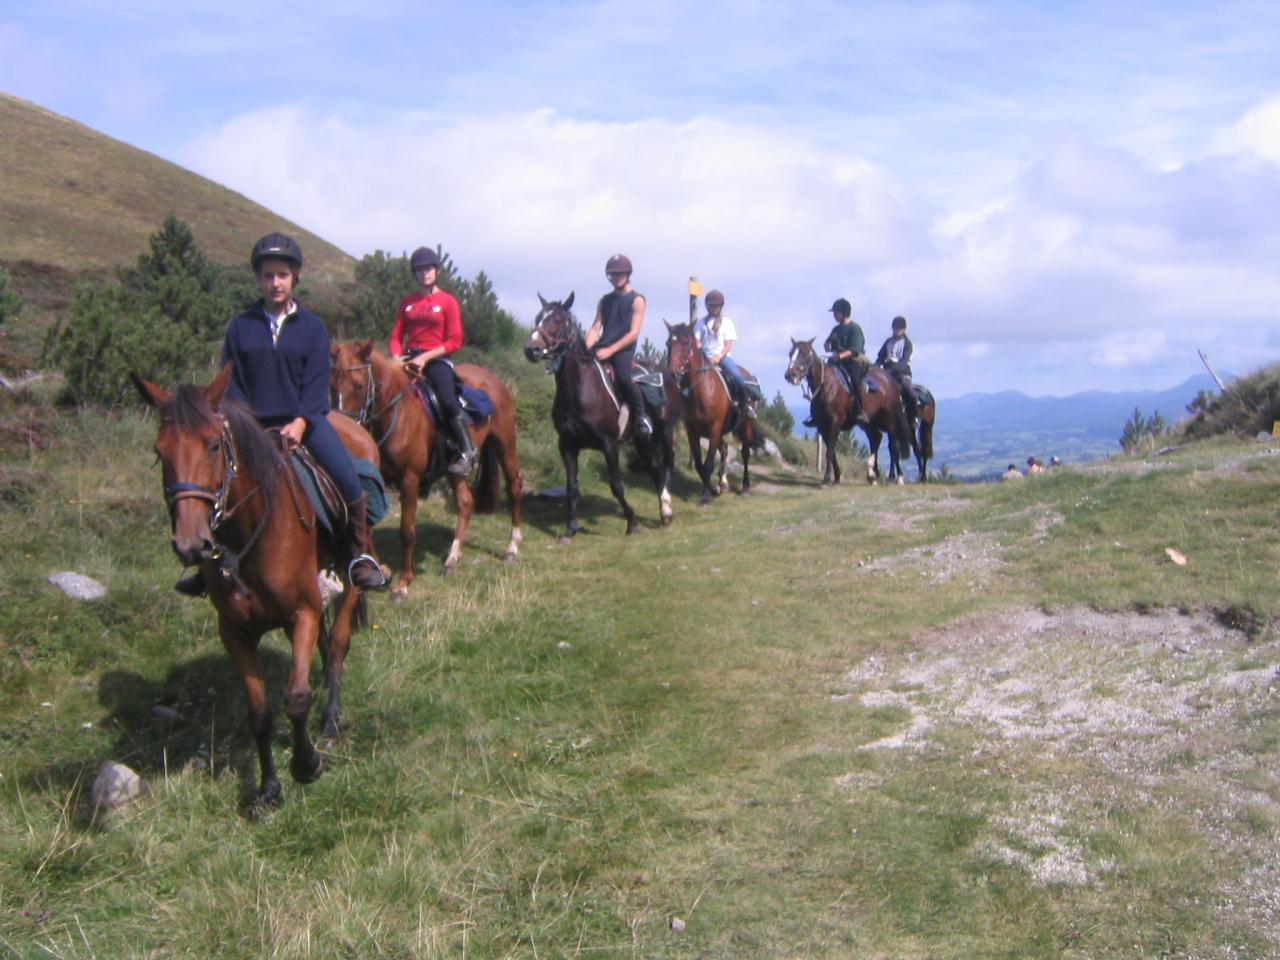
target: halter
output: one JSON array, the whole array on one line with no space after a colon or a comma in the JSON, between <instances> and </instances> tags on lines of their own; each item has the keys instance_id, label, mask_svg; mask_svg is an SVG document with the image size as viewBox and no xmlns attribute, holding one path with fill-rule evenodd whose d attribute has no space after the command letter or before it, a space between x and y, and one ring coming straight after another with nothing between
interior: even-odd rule
<instances>
[{"instance_id":1,"label":"halter","mask_svg":"<svg viewBox=\"0 0 1280 960\"><path fill-rule=\"evenodd\" d=\"M356 421L359 425L368 429L369 424L377 421L389 410L393 411L392 420L380 438L375 438L379 447L389 438L393 431L399 414L398 405L404 395L402 390L384 407L378 411L374 411L378 386L373 370L373 364L370 360L360 365L337 368L339 373L348 373L362 369L366 375L365 396L359 412L354 414L343 409L341 405L341 395L338 396L337 412Z\"/></svg>"},{"instance_id":2,"label":"halter","mask_svg":"<svg viewBox=\"0 0 1280 960\"><path fill-rule=\"evenodd\" d=\"M807 400L812 399L816 390L812 382L815 378L820 388L825 376L826 364L815 350L810 349L810 357L807 369L804 372L803 378L800 384L802 388L802 396ZM816 364L817 370L816 379L813 372Z\"/></svg>"},{"instance_id":3,"label":"halter","mask_svg":"<svg viewBox=\"0 0 1280 960\"><path fill-rule=\"evenodd\" d=\"M581 339L581 331L575 318L562 307L554 304L540 313L534 324L534 331L540 335L545 345L546 363L548 372L553 372L552 366L573 344ZM567 320L562 326L568 331L557 337L552 337L542 325L549 312L562 314Z\"/></svg>"}]
</instances>

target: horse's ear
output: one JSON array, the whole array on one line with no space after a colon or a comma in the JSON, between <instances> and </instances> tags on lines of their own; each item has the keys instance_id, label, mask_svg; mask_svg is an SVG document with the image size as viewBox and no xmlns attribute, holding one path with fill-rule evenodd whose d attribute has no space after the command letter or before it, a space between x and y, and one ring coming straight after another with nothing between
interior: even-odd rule
<instances>
[{"instance_id":1,"label":"horse's ear","mask_svg":"<svg viewBox=\"0 0 1280 960\"><path fill-rule=\"evenodd\" d=\"M549 305L547 300L538 291L537 296L539 301L542 309L545 310Z\"/></svg>"},{"instance_id":2,"label":"horse's ear","mask_svg":"<svg viewBox=\"0 0 1280 960\"><path fill-rule=\"evenodd\" d=\"M337 361L340 349L340 345L336 343L333 343L330 348L331 363L335 362Z\"/></svg>"},{"instance_id":3,"label":"horse's ear","mask_svg":"<svg viewBox=\"0 0 1280 960\"><path fill-rule=\"evenodd\" d=\"M810 340L805 341L812 351L814 343L816 341L816 337L808 339Z\"/></svg>"},{"instance_id":4,"label":"horse's ear","mask_svg":"<svg viewBox=\"0 0 1280 960\"><path fill-rule=\"evenodd\" d=\"M566 299L563 304L564 309L570 310L574 301L575 292L572 290Z\"/></svg>"},{"instance_id":5,"label":"horse's ear","mask_svg":"<svg viewBox=\"0 0 1280 960\"><path fill-rule=\"evenodd\" d=\"M356 351L357 355L362 362L368 362L374 348L374 343L372 339L356 344Z\"/></svg>"},{"instance_id":6,"label":"horse's ear","mask_svg":"<svg viewBox=\"0 0 1280 960\"><path fill-rule=\"evenodd\" d=\"M797 342L794 338L790 338L792 352L795 348L797 346Z\"/></svg>"},{"instance_id":7,"label":"horse's ear","mask_svg":"<svg viewBox=\"0 0 1280 960\"><path fill-rule=\"evenodd\" d=\"M168 403L171 398L171 394L160 387L141 378L137 374L130 372L130 379L144 402L153 407L161 407Z\"/></svg>"},{"instance_id":8,"label":"horse's ear","mask_svg":"<svg viewBox=\"0 0 1280 960\"><path fill-rule=\"evenodd\" d=\"M204 394L211 408L218 409L231 379L233 368L231 364L227 362L219 373L209 385L204 388Z\"/></svg>"},{"instance_id":9,"label":"horse's ear","mask_svg":"<svg viewBox=\"0 0 1280 960\"><path fill-rule=\"evenodd\" d=\"M664 317L663 321L667 328L669 334L674 334L674 329L671 323Z\"/></svg>"}]
</instances>

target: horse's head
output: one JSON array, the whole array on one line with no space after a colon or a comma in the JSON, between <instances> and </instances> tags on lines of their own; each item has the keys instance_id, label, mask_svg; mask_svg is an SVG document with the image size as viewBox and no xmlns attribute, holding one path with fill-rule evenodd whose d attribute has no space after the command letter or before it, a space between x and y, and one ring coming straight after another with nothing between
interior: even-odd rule
<instances>
[{"instance_id":1,"label":"horse's head","mask_svg":"<svg viewBox=\"0 0 1280 960\"><path fill-rule=\"evenodd\" d=\"M576 320L571 311L575 293L571 292L564 301L548 301L538 293L541 308L535 320L533 331L523 347L527 359L532 362L548 360L564 353L578 338L580 331Z\"/></svg>"},{"instance_id":2,"label":"horse's head","mask_svg":"<svg viewBox=\"0 0 1280 960\"><path fill-rule=\"evenodd\" d=\"M797 386L808 376L818 357L813 345L817 338L812 338L807 341L798 341L792 339L787 370L784 376L787 382Z\"/></svg>"},{"instance_id":3,"label":"horse's head","mask_svg":"<svg viewBox=\"0 0 1280 960\"><path fill-rule=\"evenodd\" d=\"M218 411L231 375L231 366L227 365L207 387L182 385L173 394L133 374L132 380L144 401L158 410L161 419L153 450L162 468L164 496L170 512L173 550L185 565L194 565L210 558L215 550L210 520L213 511L225 504L226 490L233 471L230 435L224 418Z\"/></svg>"},{"instance_id":4,"label":"horse's head","mask_svg":"<svg viewBox=\"0 0 1280 960\"><path fill-rule=\"evenodd\" d=\"M372 410L376 389L376 381L373 368L373 340L360 342L340 343L331 347L331 358L330 389L334 397L334 409L364 424Z\"/></svg>"},{"instance_id":5,"label":"horse's head","mask_svg":"<svg viewBox=\"0 0 1280 960\"><path fill-rule=\"evenodd\" d=\"M668 330L666 362L667 367L678 374L685 374L689 373L698 348L690 325L686 323L674 324L664 320Z\"/></svg>"}]
</instances>

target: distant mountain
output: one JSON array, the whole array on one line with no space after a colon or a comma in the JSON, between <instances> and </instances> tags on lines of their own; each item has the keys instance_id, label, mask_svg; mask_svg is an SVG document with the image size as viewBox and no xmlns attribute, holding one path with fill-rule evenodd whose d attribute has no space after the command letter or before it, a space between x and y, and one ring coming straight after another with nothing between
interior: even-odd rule
<instances>
[{"instance_id":1,"label":"distant mountain","mask_svg":"<svg viewBox=\"0 0 1280 960\"><path fill-rule=\"evenodd\" d=\"M305 249L308 283L334 286L353 280L355 260L337 247L243 196L179 166L0 91L0 263L19 276L53 271L71 274L107 271L120 264L132 264L147 248L147 241L171 211L188 224L202 250L216 261L229 265L243 265L255 240L276 228L291 233Z\"/></svg>"},{"instance_id":2,"label":"distant mountain","mask_svg":"<svg viewBox=\"0 0 1280 960\"><path fill-rule=\"evenodd\" d=\"M1093 390L1063 397L1031 397L1016 391L967 394L957 398L939 399L934 442L936 468L945 464L951 474L964 477L995 476L1012 463L1024 468L1028 456L1036 456L1046 463L1052 455L1067 463L1095 460L1118 453L1121 433L1136 407L1147 417L1159 412L1170 425L1186 415L1186 407L1201 390L1217 391L1215 382L1205 373L1166 390L1110 392ZM790 407L799 424L808 414L807 405Z\"/></svg>"}]
</instances>

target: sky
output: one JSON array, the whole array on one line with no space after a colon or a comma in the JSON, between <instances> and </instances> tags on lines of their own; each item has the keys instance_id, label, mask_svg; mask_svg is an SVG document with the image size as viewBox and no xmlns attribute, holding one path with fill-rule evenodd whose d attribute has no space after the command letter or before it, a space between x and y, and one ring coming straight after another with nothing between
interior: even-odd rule
<instances>
[{"instance_id":1,"label":"sky","mask_svg":"<svg viewBox=\"0 0 1280 960\"><path fill-rule=\"evenodd\" d=\"M1280 358L1280 5L1272 2L837 2L830 0L679 2L306 2L278 8L244 0L0 0L0 89L190 168L301 224L355 256L441 244L466 276L485 270L505 307L529 325L539 300L576 294L579 317L589 322L610 254L627 253L648 306L644 337L665 343L663 322L688 319L688 278L721 290L740 334L733 356L793 404L801 398L782 378L791 339L826 338L833 299L848 298L874 352L897 314L908 317L915 377L941 398L1009 389L1039 396L1170 387L1201 371L1200 348L1220 372L1246 373Z\"/></svg>"}]
</instances>

